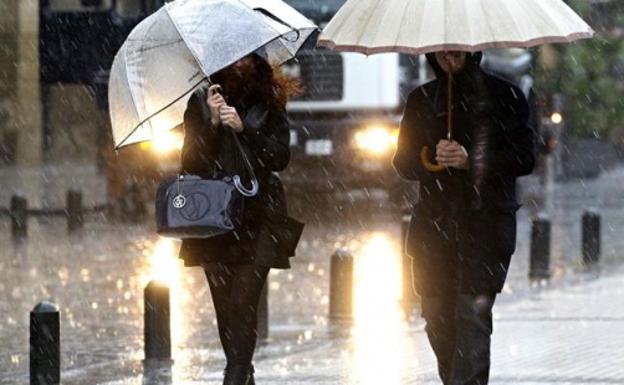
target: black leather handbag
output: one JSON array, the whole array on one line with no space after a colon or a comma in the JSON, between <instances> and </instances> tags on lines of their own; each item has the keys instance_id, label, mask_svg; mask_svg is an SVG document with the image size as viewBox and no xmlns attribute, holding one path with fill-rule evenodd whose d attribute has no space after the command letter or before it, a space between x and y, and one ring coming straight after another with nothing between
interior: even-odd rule
<instances>
[{"instance_id":1,"label":"black leather handbag","mask_svg":"<svg viewBox=\"0 0 624 385\"><path fill-rule=\"evenodd\" d=\"M246 155L238 138L233 130L229 129L242 156L251 178L251 189L247 189L243 184L239 175L205 178L195 175L178 175L162 182L158 187L155 206L157 233L162 236L182 239L197 238L209 238L236 230L242 225L245 198L257 196L259 189L259 184L249 160Z\"/></svg>"}]
</instances>

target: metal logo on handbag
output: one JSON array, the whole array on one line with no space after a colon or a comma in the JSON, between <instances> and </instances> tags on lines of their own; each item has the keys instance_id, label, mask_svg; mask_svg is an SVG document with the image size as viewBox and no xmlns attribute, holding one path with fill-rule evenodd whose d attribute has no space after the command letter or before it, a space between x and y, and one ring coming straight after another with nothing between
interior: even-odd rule
<instances>
[{"instance_id":1,"label":"metal logo on handbag","mask_svg":"<svg viewBox=\"0 0 624 385\"><path fill-rule=\"evenodd\" d=\"M190 238L207 238L233 231L242 224L244 205L244 198L257 196L259 189L259 184L252 167L235 133L231 129L235 142L243 157L245 165L251 175L251 189L246 188L238 175L224 177L220 179L208 179L193 175L178 175L162 182L159 186L156 198L156 211L157 233L163 236L185 239Z\"/></svg>"},{"instance_id":2,"label":"metal logo on handbag","mask_svg":"<svg viewBox=\"0 0 624 385\"><path fill-rule=\"evenodd\" d=\"M173 204L174 208L180 209L184 207L186 204L186 198L182 195L177 195L173 200Z\"/></svg>"}]
</instances>

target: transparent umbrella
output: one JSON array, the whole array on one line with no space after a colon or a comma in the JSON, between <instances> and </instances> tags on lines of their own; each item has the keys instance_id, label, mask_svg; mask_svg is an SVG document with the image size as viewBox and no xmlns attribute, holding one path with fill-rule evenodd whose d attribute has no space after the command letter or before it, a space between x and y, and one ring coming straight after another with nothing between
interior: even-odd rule
<instances>
[{"instance_id":1,"label":"transparent umbrella","mask_svg":"<svg viewBox=\"0 0 624 385\"><path fill-rule=\"evenodd\" d=\"M109 86L109 102L115 148L153 139L161 132L169 130L182 122L185 108L192 91L214 73L253 52L261 54L273 65L279 65L295 56L304 44L317 29L316 25L281 0L177 0L166 5L140 23L131 33L117 54L112 67Z\"/></svg>"}]
</instances>

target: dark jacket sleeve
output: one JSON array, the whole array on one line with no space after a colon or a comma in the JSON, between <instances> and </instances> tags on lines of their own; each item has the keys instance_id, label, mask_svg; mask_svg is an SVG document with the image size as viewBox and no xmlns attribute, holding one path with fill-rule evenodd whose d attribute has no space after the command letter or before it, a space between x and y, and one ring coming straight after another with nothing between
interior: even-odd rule
<instances>
[{"instance_id":1,"label":"dark jacket sleeve","mask_svg":"<svg viewBox=\"0 0 624 385\"><path fill-rule=\"evenodd\" d=\"M184 116L184 142L181 155L182 173L196 174L206 170L206 165L212 163L217 159L219 146L221 142L223 129L220 127L213 127L211 121L210 110L203 101L204 92L198 90L190 97Z\"/></svg>"},{"instance_id":2,"label":"dark jacket sleeve","mask_svg":"<svg viewBox=\"0 0 624 385\"><path fill-rule=\"evenodd\" d=\"M422 181L431 177L430 172L425 169L420 159L420 152L423 147L427 145L425 138L423 136L426 131L419 126L418 107L418 102L415 93L420 91L416 90L408 98L400 126L397 149L393 159L393 166L401 177L408 180L418 180Z\"/></svg>"},{"instance_id":3,"label":"dark jacket sleeve","mask_svg":"<svg viewBox=\"0 0 624 385\"><path fill-rule=\"evenodd\" d=\"M244 126L243 135L243 139L252 150L261 165L271 171L279 172L285 169L290 161L290 126L285 108L271 110L263 108L251 108L243 119Z\"/></svg>"},{"instance_id":4,"label":"dark jacket sleeve","mask_svg":"<svg viewBox=\"0 0 624 385\"><path fill-rule=\"evenodd\" d=\"M509 112L514 114L516 118L510 128L506 133L507 148L492 151L489 162L492 166L494 175L512 175L518 177L532 173L536 162L536 144L535 121L534 96L531 91L528 102L523 99L523 103L517 104L515 110Z\"/></svg>"}]
</instances>

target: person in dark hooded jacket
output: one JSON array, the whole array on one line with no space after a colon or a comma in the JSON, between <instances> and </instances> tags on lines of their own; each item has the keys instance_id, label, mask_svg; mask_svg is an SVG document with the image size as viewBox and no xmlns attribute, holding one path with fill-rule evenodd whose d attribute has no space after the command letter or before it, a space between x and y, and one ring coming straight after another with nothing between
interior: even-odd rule
<instances>
[{"instance_id":1,"label":"person in dark hooded jacket","mask_svg":"<svg viewBox=\"0 0 624 385\"><path fill-rule=\"evenodd\" d=\"M405 250L411 256L415 289L422 297L422 313L430 343L437 357L440 378L445 385L483 385L488 383L490 363L490 344L492 329L492 309L497 293L502 291L516 242L516 212L519 207L516 195L516 178L531 173L535 163L535 134L531 123L531 111L524 95L519 88L482 70L480 66L482 55L456 52L442 52L426 56L436 75L437 79L416 89L409 95L401 125L397 151L392 163L403 178L420 182L420 200L414 205ZM452 76L452 139L447 138L447 84L450 72ZM429 161L446 167L442 172L431 172L421 162L421 149L426 146L430 149Z\"/></svg>"}]
</instances>

